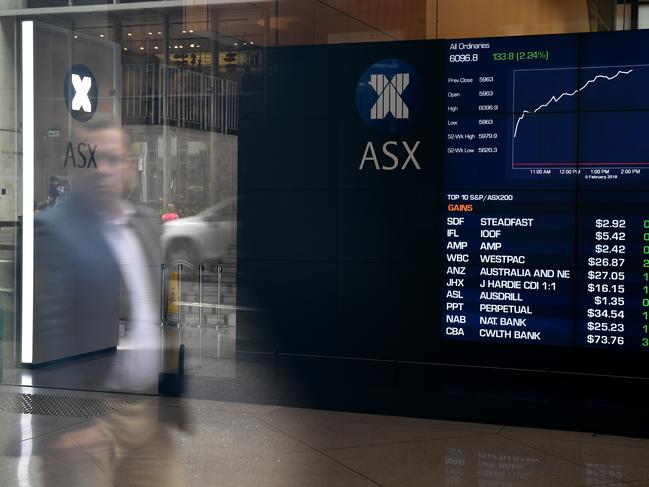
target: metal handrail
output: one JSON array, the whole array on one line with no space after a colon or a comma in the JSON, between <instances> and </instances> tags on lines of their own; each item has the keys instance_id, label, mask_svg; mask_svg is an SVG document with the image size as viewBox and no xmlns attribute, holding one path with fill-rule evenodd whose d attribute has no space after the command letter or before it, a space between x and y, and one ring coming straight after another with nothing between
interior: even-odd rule
<instances>
[{"instance_id":1,"label":"metal handrail","mask_svg":"<svg viewBox=\"0 0 649 487\"><path fill-rule=\"evenodd\" d=\"M167 125L192 128L207 131L226 133L236 133L238 129L238 112L239 82L193 71L189 69L162 64L147 64L128 64L122 66L123 87L122 94L122 116L125 124Z\"/></svg>"}]
</instances>

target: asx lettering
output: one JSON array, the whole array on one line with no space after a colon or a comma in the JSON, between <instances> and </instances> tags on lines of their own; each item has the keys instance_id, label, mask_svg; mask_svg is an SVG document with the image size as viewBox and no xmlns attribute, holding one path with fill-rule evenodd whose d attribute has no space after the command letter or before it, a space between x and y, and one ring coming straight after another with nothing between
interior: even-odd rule
<instances>
[{"instance_id":1,"label":"asx lettering","mask_svg":"<svg viewBox=\"0 0 649 487\"><path fill-rule=\"evenodd\" d=\"M369 163L377 170L391 171L398 169L404 170L411 164L417 170L422 170L416 158L415 153L421 142L417 140L412 147L405 141L401 141L401 145L396 141L387 141L382 145L381 150L385 163L380 162L375 149L374 145L370 140L366 145L362 159L360 163L359 170L363 170L366 164Z\"/></svg>"},{"instance_id":2,"label":"asx lettering","mask_svg":"<svg viewBox=\"0 0 649 487\"><path fill-rule=\"evenodd\" d=\"M66 151L66 155L64 165L66 168L70 162L73 168L90 168L92 164L96 170L97 166L95 156L97 145L93 146L89 144L81 142L74 147L71 141L69 142Z\"/></svg>"}]
</instances>

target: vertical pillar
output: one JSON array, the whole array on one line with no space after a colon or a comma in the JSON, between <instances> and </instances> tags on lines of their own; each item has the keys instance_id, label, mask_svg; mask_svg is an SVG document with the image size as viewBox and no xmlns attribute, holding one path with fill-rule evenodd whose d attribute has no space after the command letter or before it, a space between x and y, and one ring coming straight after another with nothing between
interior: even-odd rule
<instances>
[{"instance_id":1,"label":"vertical pillar","mask_svg":"<svg viewBox=\"0 0 649 487\"><path fill-rule=\"evenodd\" d=\"M15 18L0 18L0 221L16 221L19 211L19 176L18 167L19 157L21 152L19 114L17 107L17 101L19 97L17 82L18 78L16 53L17 45L16 39L17 31Z\"/></svg>"}]
</instances>

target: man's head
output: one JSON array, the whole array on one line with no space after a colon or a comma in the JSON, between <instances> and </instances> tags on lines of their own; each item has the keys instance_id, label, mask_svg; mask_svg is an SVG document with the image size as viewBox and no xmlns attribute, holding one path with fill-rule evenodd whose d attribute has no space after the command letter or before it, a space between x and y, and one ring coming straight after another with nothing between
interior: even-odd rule
<instances>
[{"instance_id":1,"label":"man's head","mask_svg":"<svg viewBox=\"0 0 649 487\"><path fill-rule=\"evenodd\" d=\"M73 149L85 152L87 160L85 167L70 167L71 191L82 194L93 201L99 209L106 211L115 211L119 206L119 202L126 188L135 181L137 171L134 159L130 153L128 136L121 126L115 123L112 119L102 119L96 116L92 123L77 130L72 139Z\"/></svg>"}]
</instances>

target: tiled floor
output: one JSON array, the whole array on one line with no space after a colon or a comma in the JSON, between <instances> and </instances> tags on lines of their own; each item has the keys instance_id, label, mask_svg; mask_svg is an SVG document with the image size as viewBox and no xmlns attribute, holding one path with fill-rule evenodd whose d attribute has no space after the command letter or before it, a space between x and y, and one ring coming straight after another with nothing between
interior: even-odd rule
<instances>
[{"instance_id":1,"label":"tiled floor","mask_svg":"<svg viewBox=\"0 0 649 487\"><path fill-rule=\"evenodd\" d=\"M565 486L624 486L649 487L649 440L548 430L322 411L260 405L196 400L86 393L75 391L41 390L4 386L0 392L22 392L131 400L133 405L103 417L84 420L75 418L0 413L0 485L6 487L147 486L182 485L194 487L219 486L307 486L478 486L482 487ZM138 424L132 424L125 437L116 432L111 438L121 445L147 433L136 426L148 422L169 435L154 435L147 447L128 451L129 461L117 461L116 444L92 434L107 424L121 424L115 419L129 411L135 414ZM182 414L191 419L186 429L164 426ZM170 481L178 472L183 478L175 485ZM164 447L166 439L170 438L172 447Z\"/></svg>"}]
</instances>

